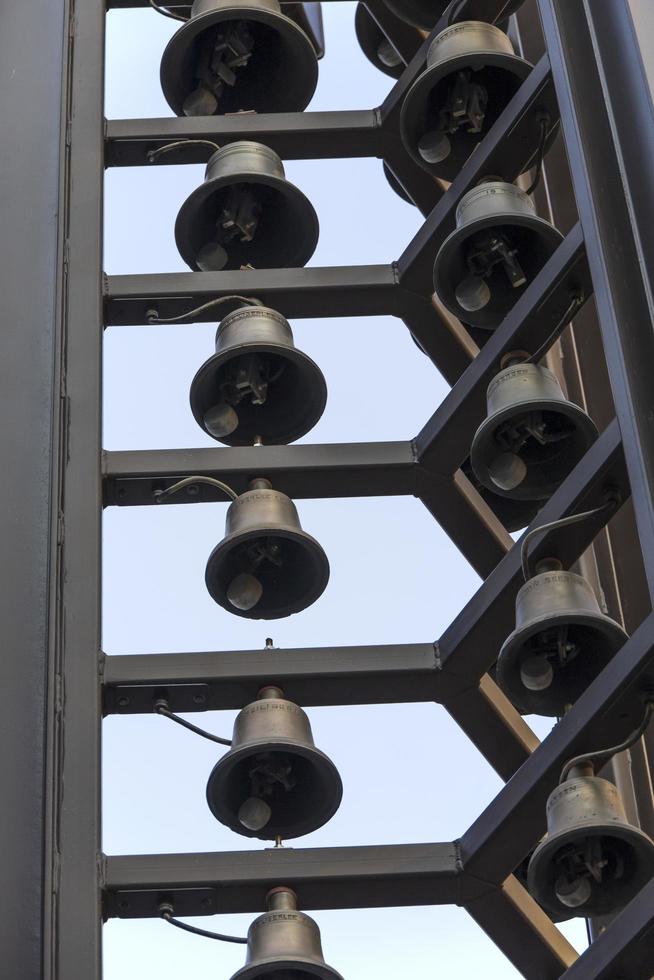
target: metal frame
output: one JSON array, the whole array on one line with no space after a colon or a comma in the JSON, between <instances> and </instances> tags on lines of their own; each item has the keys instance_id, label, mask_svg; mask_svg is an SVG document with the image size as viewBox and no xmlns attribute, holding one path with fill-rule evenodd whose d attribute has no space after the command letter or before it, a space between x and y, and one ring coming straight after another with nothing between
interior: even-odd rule
<instances>
[{"instance_id":1,"label":"metal frame","mask_svg":"<svg viewBox=\"0 0 654 980\"><path fill-rule=\"evenodd\" d=\"M16 914L2 917L15 975L99 980L102 918L156 916L161 899L173 897L179 915L261 910L266 889L282 879L297 888L304 908L454 903L463 905L522 973L533 980L649 977L654 971L654 946L645 944L638 960L633 948L651 926L651 883L580 959L512 874L544 829L544 803L566 758L631 728L653 681L654 613L649 614L620 652L541 745L487 673L513 620L513 601L520 582L519 548L462 474L472 433L484 414L484 390L505 352L547 339L574 289L596 296L617 419L606 418L604 433L537 516L535 526L598 504L609 486L633 504L650 590L654 588L654 460L651 440L652 268L652 105L626 0L592 7L583 0L538 0L548 49L446 193L408 159L398 135L398 114L405 92L425 63L426 39L381 107L368 111L231 117L224 119L102 120L104 21L107 8L146 7L146 0L61 0L42 28L68 43L48 63L48 92L63 86L64 119L49 110L42 121L52 141L61 134L60 170L52 161L38 204L39 224L23 227L22 249L33 254L35 230L58 197L61 216L57 232L30 267L30 296L39 295L49 344L39 349L32 332L12 334L12 357L24 387L5 396L29 418L44 390L51 396L47 425L38 424L38 455L10 445L4 456L18 476L10 497L20 497L22 522L10 528L8 544L25 556L2 599L12 645L12 684L39 694L16 702L16 758L28 724L34 781L29 807L23 797L26 766L3 765L3 785L10 791L2 838ZM100 650L100 523L102 506L153 504L153 492L190 473L221 476L241 491L258 474L295 497L414 494L422 501L485 580L479 590L437 642L396 646L105 657ZM175 710L194 711L239 707L271 680L304 705L433 701L444 705L507 784L457 843L100 858L99 852L100 736L101 714L148 713L163 690ZM388 314L400 317L453 389L411 443L100 453L102 327L144 323L153 306L165 317L237 288L260 298L290 317ZM172 139L205 136L225 142L245 135L267 142L285 157L373 156L384 160L428 218L393 266L101 277L102 166L146 165L148 150ZM431 266L462 195L489 171L513 180L529 166L525 137L534 133L536 109L546 109L554 128L561 117L580 218L495 334L468 333L437 311L431 300ZM609 520L606 514L560 533L548 532L532 549L535 556L556 552L567 567L577 560ZM455 6L456 17L501 16L509 0L469 0ZM12 311L28 286L10 270L3 283ZM372 9L405 52L410 41L373 0ZM28 35L22 7L0 40ZM174 503L217 499L207 487ZM162 157L161 164L197 162L201 156ZM14 133L32 132L21 117L11 118ZM44 866L42 892L25 897ZM33 943L14 938L39 935L40 964ZM24 498L22 485L40 492Z\"/></svg>"}]
</instances>

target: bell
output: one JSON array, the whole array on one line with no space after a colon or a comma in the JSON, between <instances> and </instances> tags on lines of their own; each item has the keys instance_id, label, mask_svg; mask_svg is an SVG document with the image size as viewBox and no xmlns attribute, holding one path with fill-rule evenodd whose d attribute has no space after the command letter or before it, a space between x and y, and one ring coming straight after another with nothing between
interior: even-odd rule
<instances>
[{"instance_id":1,"label":"bell","mask_svg":"<svg viewBox=\"0 0 654 980\"><path fill-rule=\"evenodd\" d=\"M310 358L295 347L290 326L281 314L272 309L250 306L231 311L220 323L216 336L216 353L202 365L191 384L190 403L196 422L212 437L228 445L252 445L258 435L264 443L286 444L302 436L314 426L323 413L327 395L326 383L320 369Z\"/></svg>"},{"instance_id":2,"label":"bell","mask_svg":"<svg viewBox=\"0 0 654 980\"><path fill-rule=\"evenodd\" d=\"M302 267L314 253L318 237L318 219L311 204L302 192L286 179L282 161L274 151L258 142L238 141L223 147L212 155L207 164L204 183L191 193L180 209L175 226L176 243L182 257L192 270L215 271L240 268L249 264L255 268Z\"/></svg>"},{"instance_id":3,"label":"bell","mask_svg":"<svg viewBox=\"0 0 654 980\"><path fill-rule=\"evenodd\" d=\"M561 233L545 220L537 216L531 198L515 185L501 181L488 181L473 188L463 196L456 209L456 230L449 235L438 252L434 267L434 287L442 303L459 319L472 326L485 329L495 329L503 320L528 284L532 281L562 241Z\"/></svg>"},{"instance_id":4,"label":"bell","mask_svg":"<svg viewBox=\"0 0 654 980\"><path fill-rule=\"evenodd\" d=\"M504 643L498 658L496 676L501 688L517 709L523 713L550 716L562 716L597 676L627 639L627 635L619 624L601 612L593 589L583 577L568 571L553 569L536 574L521 587L516 598L516 628Z\"/></svg>"},{"instance_id":5,"label":"bell","mask_svg":"<svg viewBox=\"0 0 654 980\"><path fill-rule=\"evenodd\" d=\"M275 619L285 617L304 609L316 601L323 592L329 579L329 562L319 543L302 529L294 503L288 496L272 489L267 480L253 480L250 489L232 502L227 511L225 536L212 552L207 563L205 579L209 593L218 604L236 615L253 619Z\"/></svg>"},{"instance_id":6,"label":"bell","mask_svg":"<svg viewBox=\"0 0 654 980\"><path fill-rule=\"evenodd\" d=\"M161 84L167 102L178 116L206 116L244 111L269 112L291 112L303 110L311 100L317 84L318 72L316 53L308 36L293 20L283 14L278 0L194 0L190 18L171 39L163 55L161 66Z\"/></svg>"},{"instance_id":7,"label":"bell","mask_svg":"<svg viewBox=\"0 0 654 980\"><path fill-rule=\"evenodd\" d=\"M355 21L355 31L358 42L366 58L378 69L393 78L399 78L405 67L403 60L370 13L364 3L360 2L356 6Z\"/></svg>"},{"instance_id":8,"label":"bell","mask_svg":"<svg viewBox=\"0 0 654 980\"><path fill-rule=\"evenodd\" d=\"M541 906L559 918L599 916L619 910L631 900L654 873L654 844L644 832L628 823L618 791L612 783L596 776L574 775L555 788L547 801L547 818L548 834L535 850L528 867L529 891Z\"/></svg>"},{"instance_id":9,"label":"bell","mask_svg":"<svg viewBox=\"0 0 654 980\"><path fill-rule=\"evenodd\" d=\"M451 0L385 0L385 5L398 17L408 23L424 31L430 32L450 5ZM514 0L503 12L504 18L508 18L511 14L521 6L523 0ZM508 21L504 19L502 26L508 26Z\"/></svg>"},{"instance_id":10,"label":"bell","mask_svg":"<svg viewBox=\"0 0 654 980\"><path fill-rule=\"evenodd\" d=\"M274 888L266 897L267 912L255 919L248 930L246 965L232 976L231 980L314 980L342 980L341 975L325 963L321 945L320 931L314 920L298 910L297 896L289 887Z\"/></svg>"},{"instance_id":11,"label":"bell","mask_svg":"<svg viewBox=\"0 0 654 980\"><path fill-rule=\"evenodd\" d=\"M427 68L417 79L407 93L401 112L401 133L403 142L413 159L428 172L449 181L454 179L471 153L497 119L533 67L525 60L515 55L511 41L500 29L490 24L477 21L467 21L448 27L432 41L427 56Z\"/></svg>"},{"instance_id":12,"label":"bell","mask_svg":"<svg viewBox=\"0 0 654 980\"><path fill-rule=\"evenodd\" d=\"M491 380L487 393L488 415L475 434L471 450L471 465L480 483L497 494L523 500L543 500L549 498L599 435L594 423L582 409L565 398L556 377L545 367L528 363L517 363L503 369Z\"/></svg>"},{"instance_id":13,"label":"bell","mask_svg":"<svg viewBox=\"0 0 654 980\"><path fill-rule=\"evenodd\" d=\"M212 812L219 821L239 834L264 840L289 839L305 835L324 825L335 813L341 803L342 783L337 770L329 758L315 747L308 717L298 705L285 699L279 688L267 687L258 692L257 700L242 709L235 722L231 749L218 761L210 776L207 787L207 801Z\"/></svg>"}]
</instances>

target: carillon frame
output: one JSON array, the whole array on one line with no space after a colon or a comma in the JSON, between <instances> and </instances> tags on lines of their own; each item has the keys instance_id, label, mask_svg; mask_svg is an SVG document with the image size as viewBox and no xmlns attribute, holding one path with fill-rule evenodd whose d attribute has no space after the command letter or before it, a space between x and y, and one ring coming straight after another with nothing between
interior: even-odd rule
<instances>
[{"instance_id":1,"label":"carillon frame","mask_svg":"<svg viewBox=\"0 0 654 980\"><path fill-rule=\"evenodd\" d=\"M652 365L654 361L654 113L643 61L643 5L634 0L591 5L578 0L527 0L517 17L521 44L545 52L446 193L409 158L398 137L401 99L424 65L427 38L380 108L359 111L104 121L103 110L105 8L148 7L147 0L54 0L45 5L14 4L2 13L0 81L11 96L1 110L11 154L0 180L6 258L0 270L10 376L0 396L6 417L30 435L17 441L11 424L0 435L5 548L9 555L1 591L4 740L0 771L4 795L0 840L5 896L0 934L7 977L99 979L102 918L156 916L164 896L180 915L263 911L266 891L280 883L296 889L302 909L461 904L529 980L648 979L654 971L654 880L649 884L580 957L512 874L545 829L545 803L567 758L626 736L654 679L654 462ZM102 507L152 505L157 491L192 473L220 478L242 493L252 475L262 473L292 498L412 495L418 497L485 581L436 643L287 650L202 653L110 657L101 653L100 536ZM430 701L443 705L507 784L457 842L380 846L245 852L127 856L100 856L100 735L102 714L150 713L162 690L174 712L241 707L272 681L301 706ZM401 319L453 388L413 441L103 453L100 434L102 329L148 323L148 310L172 317L209 299L234 292L256 297L289 318L391 314ZM606 514L537 539L533 560L556 553L567 568L595 541L599 555L610 553L619 585L602 581L609 605L620 604L633 636L541 744L489 675L503 641L513 628L514 599L521 580L520 549L459 471L485 409L485 389L507 352L544 343L577 290L596 300L579 317L591 339L575 333L582 382L596 393L601 437L537 515L533 527L600 505L607 488L618 489L625 503L605 535ZM364 156L383 159L426 217L416 236L392 265L102 277L103 167L146 165L149 150L184 137L259 140L287 159ZM562 131L575 195L559 190L555 177L567 171L560 145L545 158L554 181L550 202L565 239L494 333L466 332L442 318L432 303L432 265L463 194L489 172L511 181L525 170L524 140L543 110ZM366 4L401 52L415 49L415 33L374 0ZM456 0L456 20L493 15L499 21L510 0ZM156 166L197 162L207 157L195 148L162 156ZM636 794L640 822L652 831L651 789ZM613 393L602 386L597 324ZM219 499L202 485L196 495L172 503ZM448 25L447 11L430 36Z\"/></svg>"}]
</instances>

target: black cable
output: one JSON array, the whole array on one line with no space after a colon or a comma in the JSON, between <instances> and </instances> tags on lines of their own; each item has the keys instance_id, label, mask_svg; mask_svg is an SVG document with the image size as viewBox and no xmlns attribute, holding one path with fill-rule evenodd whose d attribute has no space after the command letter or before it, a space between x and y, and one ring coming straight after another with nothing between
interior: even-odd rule
<instances>
[{"instance_id":1,"label":"black cable","mask_svg":"<svg viewBox=\"0 0 654 980\"><path fill-rule=\"evenodd\" d=\"M156 503L160 503L165 499L186 487L194 486L199 483L206 484L215 487L228 496L230 500L235 501L238 496L234 490L226 484L219 480L207 476L197 475L184 478L171 486L163 490L155 490L153 495Z\"/></svg>"},{"instance_id":2,"label":"black cable","mask_svg":"<svg viewBox=\"0 0 654 980\"><path fill-rule=\"evenodd\" d=\"M177 715L172 712L164 699L160 699L154 704L154 709L157 714L164 716L192 732L209 740L228 747L232 746L232 741L212 734L196 726Z\"/></svg>"},{"instance_id":3,"label":"black cable","mask_svg":"<svg viewBox=\"0 0 654 980\"><path fill-rule=\"evenodd\" d=\"M525 363L529 363L536 364L540 361L554 341L557 336L572 318L578 308L582 305L584 298L583 294L578 293L574 296L569 305L558 321L556 326L536 351L529 357Z\"/></svg>"},{"instance_id":4,"label":"black cable","mask_svg":"<svg viewBox=\"0 0 654 980\"><path fill-rule=\"evenodd\" d=\"M146 316L148 324L174 324L183 322L189 317L196 316L216 306L221 305L227 302L235 301L244 302L247 306L258 307L264 306L261 301L252 297L247 297L236 294L230 294L209 301L199 306L176 317L164 318L160 318L157 311L153 309L147 311Z\"/></svg>"},{"instance_id":5,"label":"black cable","mask_svg":"<svg viewBox=\"0 0 654 980\"><path fill-rule=\"evenodd\" d=\"M164 16L168 17L175 20L184 22L186 23L189 18L183 16L175 13L169 10L158 5L155 0L149 0L150 6L156 11Z\"/></svg>"},{"instance_id":6,"label":"black cable","mask_svg":"<svg viewBox=\"0 0 654 980\"><path fill-rule=\"evenodd\" d=\"M528 545L531 539L539 533L557 528L561 528L584 520L608 509L614 509L620 501L619 496L613 491L607 502L599 507L563 518L559 520L543 524L527 532L522 539L520 552L523 575L525 582L531 578L531 572L529 564Z\"/></svg>"},{"instance_id":7,"label":"black cable","mask_svg":"<svg viewBox=\"0 0 654 980\"><path fill-rule=\"evenodd\" d=\"M176 927L190 933L208 938L236 944L247 944L247 938L227 935L213 932L189 925L175 918L171 907L164 906L161 911L161 916L163 920Z\"/></svg>"},{"instance_id":8,"label":"black cable","mask_svg":"<svg viewBox=\"0 0 654 980\"><path fill-rule=\"evenodd\" d=\"M540 121L541 132L537 154L536 170L533 181L525 193L530 196L537 188L541 180L545 146L547 140L549 117L544 115Z\"/></svg>"},{"instance_id":9,"label":"black cable","mask_svg":"<svg viewBox=\"0 0 654 980\"><path fill-rule=\"evenodd\" d=\"M206 139L185 139L175 141L147 152L146 156L148 163L154 163L158 157L172 150L191 145L198 145L209 146L215 152L220 150L221 146L214 141Z\"/></svg>"},{"instance_id":10,"label":"black cable","mask_svg":"<svg viewBox=\"0 0 654 980\"><path fill-rule=\"evenodd\" d=\"M622 742L610 748L582 754L573 758L566 763L561 772L560 783L566 780L571 769L575 767L594 760L607 760L619 753L626 750L635 744L645 731L650 721L654 708L654 701L650 700L646 702L644 718L638 728Z\"/></svg>"}]
</instances>

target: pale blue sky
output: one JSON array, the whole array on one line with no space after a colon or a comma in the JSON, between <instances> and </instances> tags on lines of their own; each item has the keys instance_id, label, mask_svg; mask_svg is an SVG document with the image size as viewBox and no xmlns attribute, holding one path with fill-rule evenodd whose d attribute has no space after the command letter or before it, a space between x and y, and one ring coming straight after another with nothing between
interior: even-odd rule
<instances>
[{"instance_id":1,"label":"pale blue sky","mask_svg":"<svg viewBox=\"0 0 654 980\"><path fill-rule=\"evenodd\" d=\"M329 587L315 606L286 620L262 624L231 616L211 600L203 584L206 558L223 533L226 504L108 510L105 514L104 649L111 654L259 648L269 634L280 647L428 641L435 639L480 585L477 577L416 498L297 501L303 526L323 544L332 566ZM328 826L294 843L294 847L449 840L460 835L500 788L500 781L441 707L429 705L309 709L316 742L336 762L344 782L343 804ZM104 848L107 854L258 849L265 845L234 835L212 818L205 801L206 779L221 750L162 719L138 716L107 719L104 724ZM293 320L296 343L316 360L326 376L329 395L325 417L302 441L329 442L406 439L415 435L446 393L446 386L429 361L418 351L402 323L391 318ZM215 324L168 327L111 328L105 342L105 447L111 449L212 446L194 421L188 405L188 388L195 371L212 351ZM452 906L394 910L316 911L327 961L348 980L389 980L403 973L508 980L518 975L465 912ZM367 264L394 260L421 224L419 214L390 191L378 160L288 162L287 175L311 198L321 221L320 241L311 265ZM108 170L106 189L106 270L109 274L187 270L174 245L173 224L180 204L203 177L202 166ZM105 980L227 979L243 964L244 949L185 935L159 921L111 921L105 928ZM130 10L108 14L107 117L170 116L159 87L159 59L176 24L148 10ZM381 102L392 81L371 67L358 49L353 30L354 3L324 3L327 48L312 109L369 108ZM252 916L226 916L200 920L206 928L244 933ZM194 716L195 721L229 737L234 712ZM578 923L566 929L581 942L584 930Z\"/></svg>"}]
</instances>

